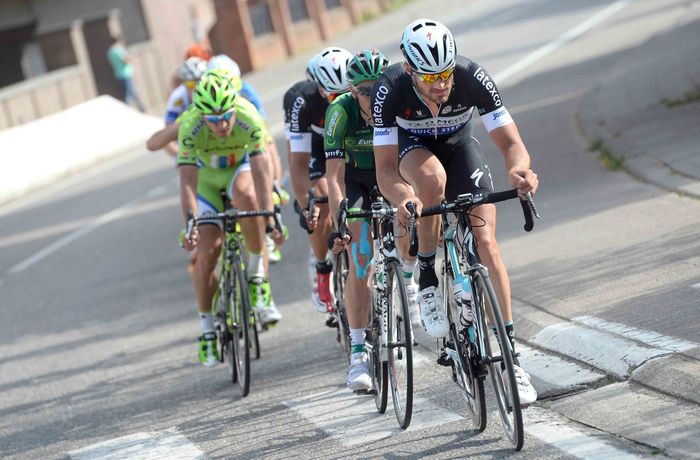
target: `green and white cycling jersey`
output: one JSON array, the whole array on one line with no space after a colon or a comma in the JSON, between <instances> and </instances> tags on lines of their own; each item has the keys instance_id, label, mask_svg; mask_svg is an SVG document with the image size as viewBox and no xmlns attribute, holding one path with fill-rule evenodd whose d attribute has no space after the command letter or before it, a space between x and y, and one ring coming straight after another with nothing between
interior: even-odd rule
<instances>
[{"instance_id":1,"label":"green and white cycling jersey","mask_svg":"<svg viewBox=\"0 0 700 460\"><path fill-rule=\"evenodd\" d=\"M356 169L365 170L375 170L373 151L373 128L367 124L361 116L360 105L350 92L337 97L329 106L325 114L324 146L326 159L344 158L347 164Z\"/></svg>"},{"instance_id":2,"label":"green and white cycling jersey","mask_svg":"<svg viewBox=\"0 0 700 460\"><path fill-rule=\"evenodd\" d=\"M200 167L200 174L208 169L235 169L244 159L246 155L251 156L264 153L265 149L264 143L265 123L253 104L239 96L234 103L235 111L235 121L231 133L225 138L218 137L208 129L199 111L193 105L179 118L180 124L178 135L179 152L177 158L178 165L196 165Z\"/></svg>"},{"instance_id":3,"label":"green and white cycling jersey","mask_svg":"<svg viewBox=\"0 0 700 460\"><path fill-rule=\"evenodd\" d=\"M206 125L199 111L192 105L179 119L177 164L198 166L198 179L197 188L200 216L210 212L220 212L224 209L221 191L226 191L227 197L232 198L233 183L238 173L250 169L248 158L265 152L264 130L264 121L253 105L242 97L237 97L235 103L235 121L230 134L224 138L216 136Z\"/></svg>"}]
</instances>

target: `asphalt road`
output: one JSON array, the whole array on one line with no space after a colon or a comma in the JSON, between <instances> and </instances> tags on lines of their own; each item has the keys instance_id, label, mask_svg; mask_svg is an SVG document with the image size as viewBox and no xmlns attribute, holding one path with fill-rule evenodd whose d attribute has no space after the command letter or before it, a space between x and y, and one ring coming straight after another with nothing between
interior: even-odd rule
<instances>
[{"instance_id":1,"label":"asphalt road","mask_svg":"<svg viewBox=\"0 0 700 460\"><path fill-rule=\"evenodd\" d=\"M0 211L0 456L15 458L118 458L152 449L164 458L203 456L214 458L457 458L503 458L513 455L494 412L485 433L477 434L470 427L461 398L446 369L433 365L435 349L422 344L417 350L415 415L408 431L398 429L390 405L385 415L377 415L370 397L356 397L344 388L344 364L332 333L309 302L306 269L308 245L289 210L285 211L292 238L284 247L284 261L271 268L273 293L285 317L279 325L261 336L262 359L254 363L251 393L245 400L228 380L225 366L206 371L196 361L197 316L184 253L176 245L181 224L176 171L166 155L135 151L89 172L69 178ZM575 113L581 95L629 49L669 25L681 1L655 2L552 1L416 1L333 42L352 50L376 46L398 61L398 41L403 26L418 16L431 16L446 23L455 33L459 51L485 66L500 84L503 99L515 118L542 183L536 201L543 217L532 234L524 234L518 205L504 204L499 212L499 240L510 271L514 298L565 317L588 315L699 343L697 297L700 212L697 201L670 194L603 167L579 132ZM587 456L617 458L655 453L654 445L636 442L576 422L575 411L564 417L539 403L526 410L526 443L521 458L585 458L581 445L594 446ZM271 124L279 129L282 91L297 80L280 79L279 74L303 76L303 61L298 59L250 77L264 96ZM505 187L501 156L480 127L479 133L498 187Z\"/></svg>"}]
</instances>

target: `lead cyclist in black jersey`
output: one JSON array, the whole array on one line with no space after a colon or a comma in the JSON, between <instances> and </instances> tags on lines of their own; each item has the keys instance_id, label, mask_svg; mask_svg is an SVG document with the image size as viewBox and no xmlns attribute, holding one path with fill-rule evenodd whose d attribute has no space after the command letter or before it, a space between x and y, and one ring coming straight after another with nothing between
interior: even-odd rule
<instances>
[{"instance_id":1,"label":"lead cyclist in black jersey","mask_svg":"<svg viewBox=\"0 0 700 460\"><path fill-rule=\"evenodd\" d=\"M417 19L405 28L400 46L405 62L391 65L378 80L373 89L374 146L378 180L382 193L399 206L399 223L406 225L410 214L404 205L409 201L415 202L418 213L425 207L438 205L443 198L454 199L460 194L482 190L493 191L491 174L482 154L479 143L473 136L472 116L476 108L486 129L504 157L508 180L522 198L538 189L538 178L530 167L530 157L513 120L503 103L495 83L483 67L467 58L456 54L456 46L451 32L441 23L428 19ZM445 337L449 329L434 266L440 228L440 216L421 219L419 229L419 302L423 326L428 334L437 338ZM513 346L514 341L509 278L495 238L496 218L495 205L478 206L471 214L480 258L489 271L501 305L508 335ZM515 368L521 404L527 404L536 400L537 394L524 370L516 364ZM469 305L471 299L467 299L457 285L453 293L458 304Z\"/></svg>"}]
</instances>

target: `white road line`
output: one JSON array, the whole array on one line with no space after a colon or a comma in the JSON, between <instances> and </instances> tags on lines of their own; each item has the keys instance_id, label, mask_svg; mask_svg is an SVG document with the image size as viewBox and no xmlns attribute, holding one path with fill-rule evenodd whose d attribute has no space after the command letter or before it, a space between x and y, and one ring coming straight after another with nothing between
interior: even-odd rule
<instances>
[{"instance_id":1,"label":"white road line","mask_svg":"<svg viewBox=\"0 0 700 460\"><path fill-rule=\"evenodd\" d=\"M627 6L636 0L620 0L600 11L553 41L541 47L501 72L494 76L494 80L500 84L509 78L530 66L535 62L541 59L584 33L596 25Z\"/></svg>"},{"instance_id":2,"label":"white road line","mask_svg":"<svg viewBox=\"0 0 700 460\"><path fill-rule=\"evenodd\" d=\"M523 421L526 435L532 435L566 453L580 459L613 459L617 460L636 459L641 457L615 447L596 436L586 434L574 428L562 419L556 416L551 412L536 406L533 406L523 411Z\"/></svg>"},{"instance_id":3,"label":"white road line","mask_svg":"<svg viewBox=\"0 0 700 460\"><path fill-rule=\"evenodd\" d=\"M697 284L694 284L690 286L691 288L700 289L700 283L695 283Z\"/></svg>"},{"instance_id":4,"label":"white road line","mask_svg":"<svg viewBox=\"0 0 700 460\"><path fill-rule=\"evenodd\" d=\"M7 273L11 276L19 273L34 265L47 257L73 242L99 228L104 225L124 216L135 204L144 198L138 198L97 218L94 222L71 233L55 241L51 244L43 248L26 259L10 268ZM147 197L156 195L165 192L164 186L159 186L146 193Z\"/></svg>"},{"instance_id":5,"label":"white road line","mask_svg":"<svg viewBox=\"0 0 700 460\"><path fill-rule=\"evenodd\" d=\"M185 436L173 429L162 432L139 433L99 443L69 452L69 458L76 460L119 460L128 458L141 460L200 459L206 458L205 454L195 445L190 442Z\"/></svg>"},{"instance_id":6,"label":"white road line","mask_svg":"<svg viewBox=\"0 0 700 460\"><path fill-rule=\"evenodd\" d=\"M284 404L297 412L327 434L346 447L354 446L387 438L400 433L404 431L396 423L390 396L386 414L378 414L371 396L357 396L345 387L311 395L295 400L285 401ZM457 421L464 419L460 415L434 405L427 399L415 397L413 404L413 415L409 431L425 429L429 427Z\"/></svg>"},{"instance_id":7,"label":"white road line","mask_svg":"<svg viewBox=\"0 0 700 460\"><path fill-rule=\"evenodd\" d=\"M73 242L106 224L123 216L138 200L134 200L121 207L100 216L95 222L87 226L81 228L59 239L35 253L28 258L17 264L8 270L8 274L13 275L17 274L21 272Z\"/></svg>"},{"instance_id":8,"label":"white road line","mask_svg":"<svg viewBox=\"0 0 700 460\"><path fill-rule=\"evenodd\" d=\"M676 338L663 335L655 332L604 320L591 316L586 315L572 318L573 322L580 323L597 329L602 330L626 337L656 348L677 352L683 352L700 346L700 344Z\"/></svg>"},{"instance_id":9,"label":"white road line","mask_svg":"<svg viewBox=\"0 0 700 460\"><path fill-rule=\"evenodd\" d=\"M510 115L515 115L532 110L538 109L576 98L582 94L581 90L574 91L551 97L531 102L531 103L516 106L509 110Z\"/></svg>"}]
</instances>

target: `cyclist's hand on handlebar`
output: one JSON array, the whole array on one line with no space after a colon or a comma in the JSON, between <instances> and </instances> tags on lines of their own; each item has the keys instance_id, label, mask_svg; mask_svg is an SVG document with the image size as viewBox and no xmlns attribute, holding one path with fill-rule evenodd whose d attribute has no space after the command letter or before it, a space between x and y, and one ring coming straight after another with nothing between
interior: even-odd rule
<instances>
[{"instance_id":1,"label":"cyclist's hand on handlebar","mask_svg":"<svg viewBox=\"0 0 700 460\"><path fill-rule=\"evenodd\" d=\"M348 232L342 240L336 232L335 237L333 241L333 246L331 250L336 255L341 253L346 250L347 247L351 240L351 236Z\"/></svg>"},{"instance_id":2,"label":"cyclist's hand on handlebar","mask_svg":"<svg viewBox=\"0 0 700 460\"><path fill-rule=\"evenodd\" d=\"M538 176L530 169L519 168L515 167L510 170L508 175L511 185L518 190L518 193L521 199L525 199L528 192L534 195L539 185Z\"/></svg>"},{"instance_id":3,"label":"cyclist's hand on handlebar","mask_svg":"<svg viewBox=\"0 0 700 460\"><path fill-rule=\"evenodd\" d=\"M308 229L309 233L313 232L318 222L320 214L320 209L318 206L314 206L313 211L312 209L310 213L307 209L303 211L305 216L307 220Z\"/></svg>"},{"instance_id":4,"label":"cyclist's hand on handlebar","mask_svg":"<svg viewBox=\"0 0 700 460\"><path fill-rule=\"evenodd\" d=\"M184 249L189 252L195 249L199 238L199 234L198 227L193 227L189 239L186 234L186 229L181 232L180 246Z\"/></svg>"},{"instance_id":5,"label":"cyclist's hand on handlebar","mask_svg":"<svg viewBox=\"0 0 700 460\"><path fill-rule=\"evenodd\" d=\"M402 227L407 228L409 224L409 221L412 215L410 211L407 208L406 204L409 202L413 202L417 216L420 216L423 206L421 201L417 197L413 196L401 202L397 209L397 221ZM418 222L415 224L418 225Z\"/></svg>"}]
</instances>

